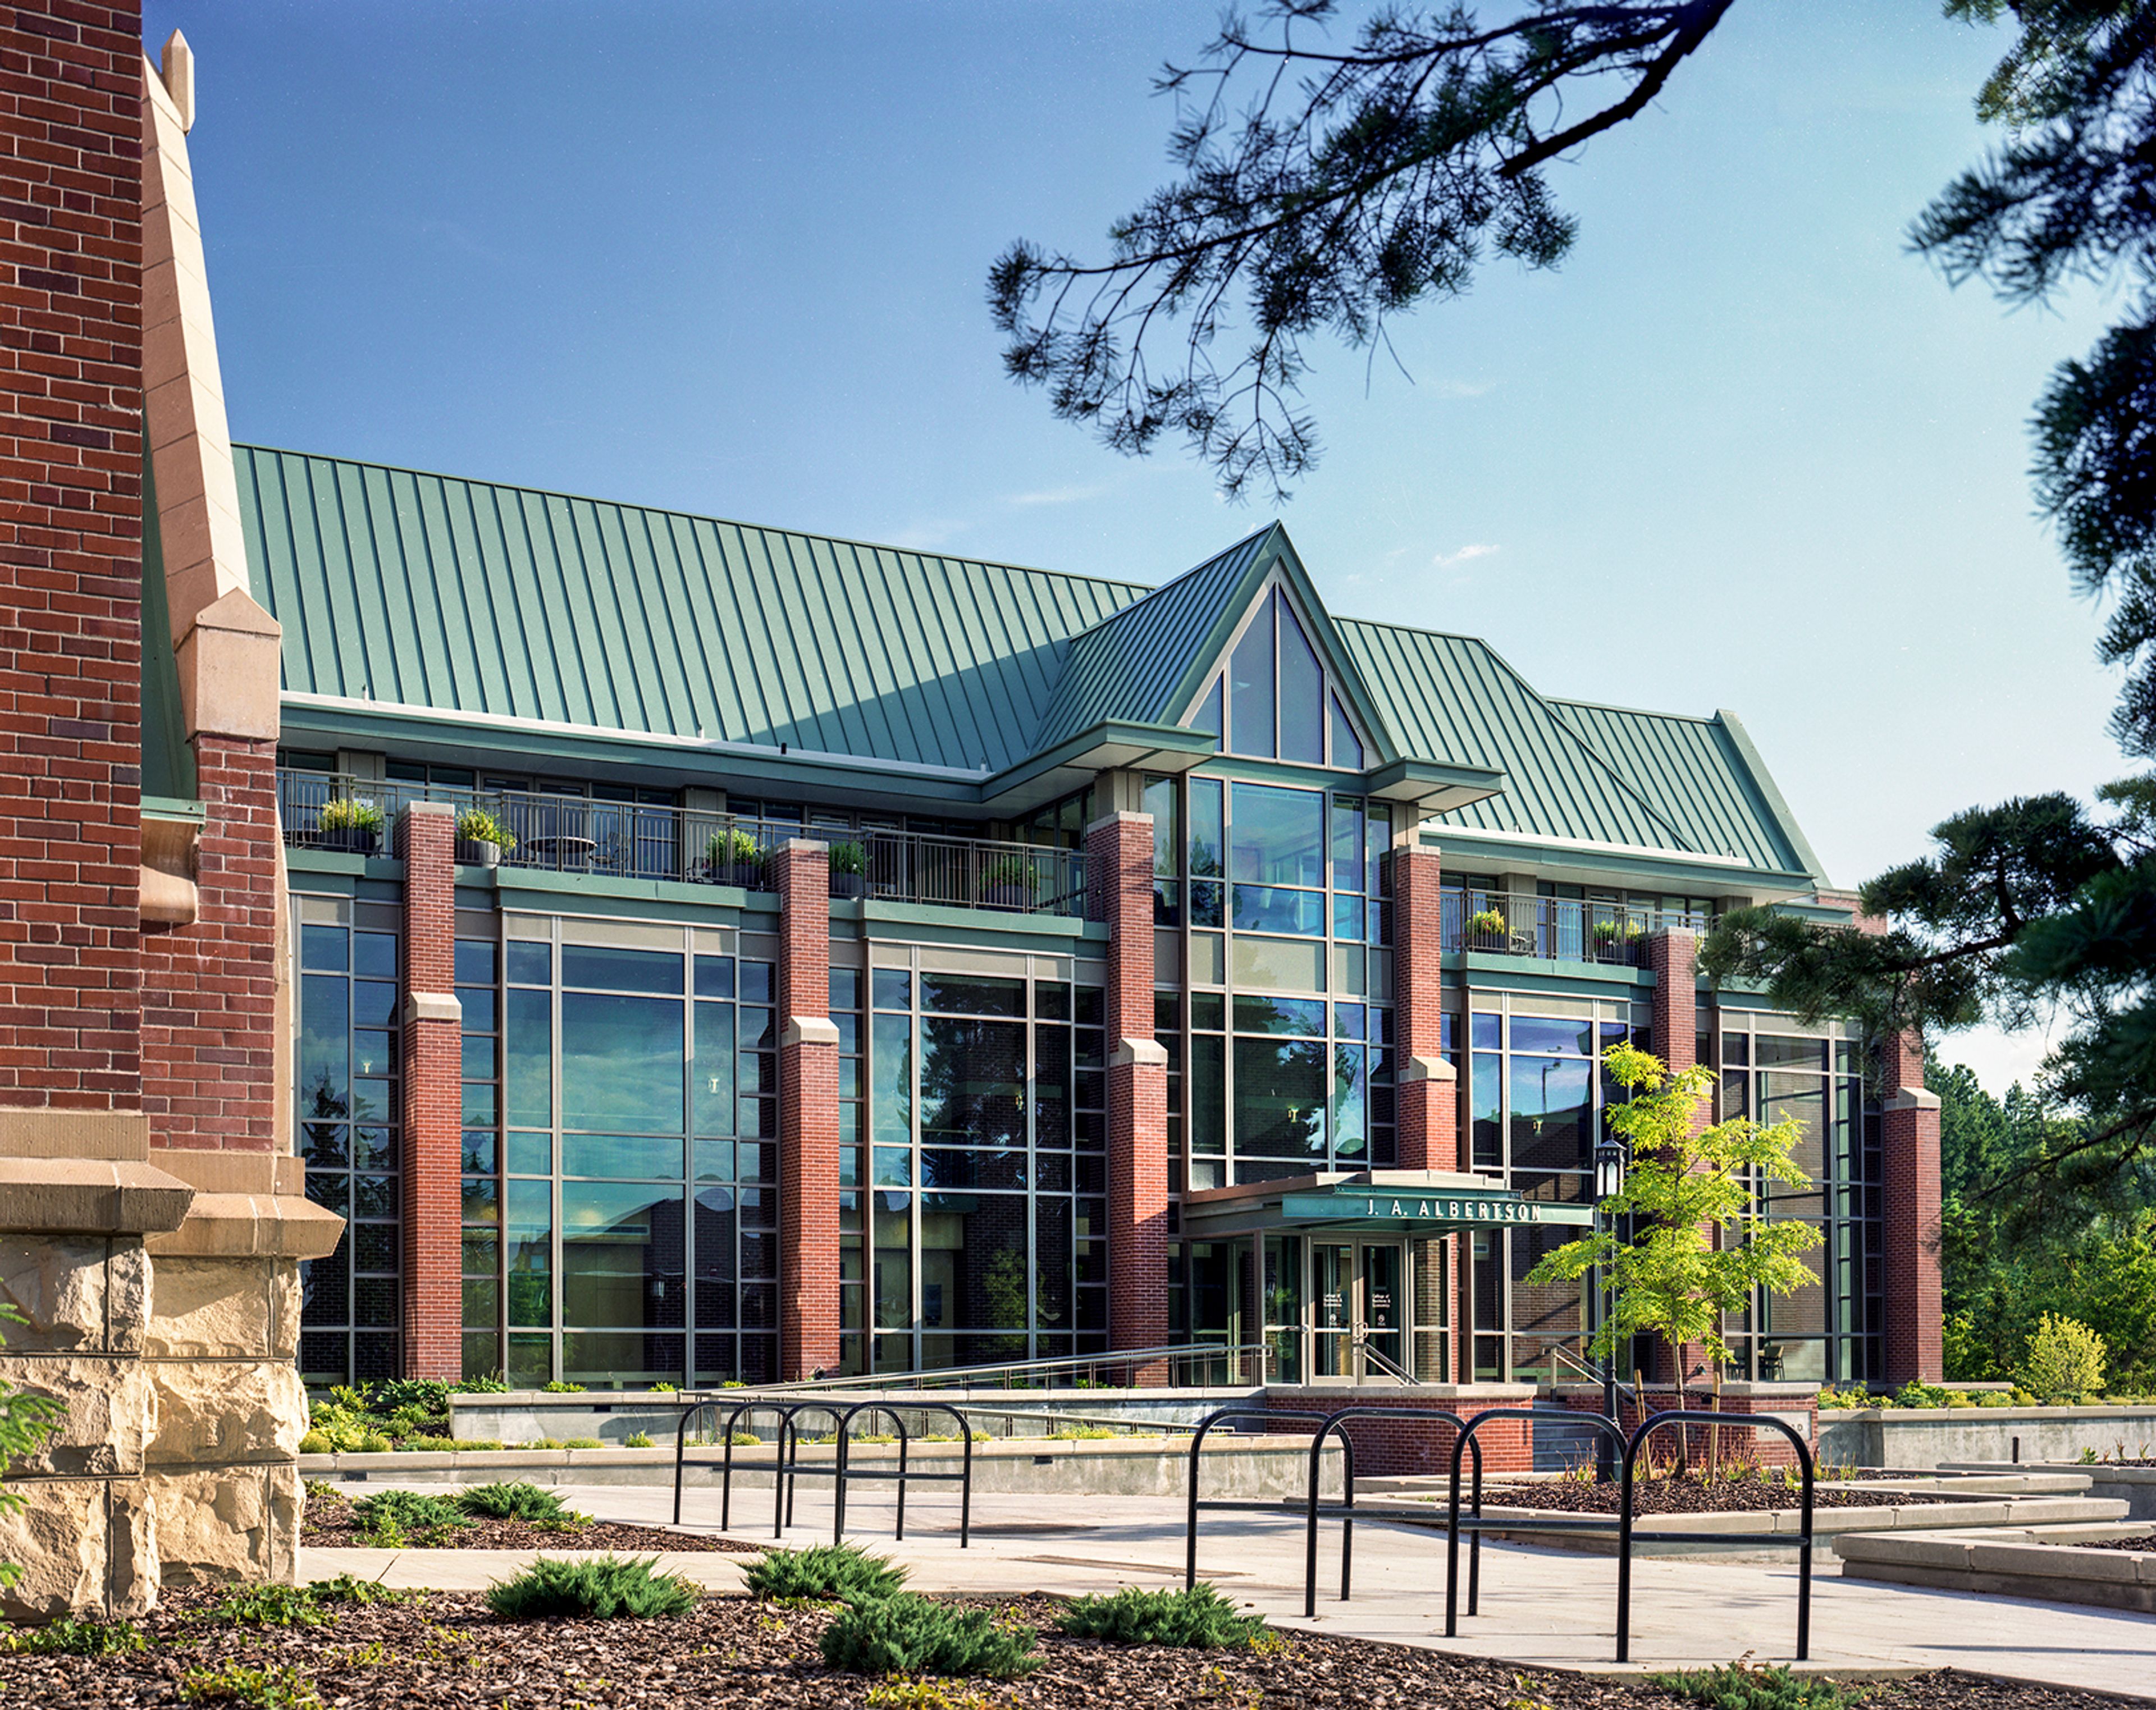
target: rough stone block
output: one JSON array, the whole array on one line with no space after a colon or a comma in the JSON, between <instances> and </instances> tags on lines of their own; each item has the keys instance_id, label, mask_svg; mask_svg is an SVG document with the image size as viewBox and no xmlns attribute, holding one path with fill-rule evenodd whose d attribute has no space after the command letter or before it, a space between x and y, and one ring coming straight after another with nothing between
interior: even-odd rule
<instances>
[{"instance_id":1,"label":"rough stone block","mask_svg":"<svg viewBox=\"0 0 2156 1710\"><path fill-rule=\"evenodd\" d=\"M47 1620L72 1612L103 1610L105 1605L107 1536L106 1486L100 1481L59 1481L18 1484L11 1481L11 1490L26 1499L23 1508L0 1516L0 1557L21 1567L21 1576L13 1585L0 1589L0 1611L12 1620Z\"/></svg>"},{"instance_id":2,"label":"rough stone block","mask_svg":"<svg viewBox=\"0 0 2156 1710\"><path fill-rule=\"evenodd\" d=\"M157 1541L163 1585L177 1587L270 1579L289 1584L295 1572L301 1490L296 1466L233 1467L214 1471L151 1474L146 1481L154 1492L157 1519Z\"/></svg>"},{"instance_id":3,"label":"rough stone block","mask_svg":"<svg viewBox=\"0 0 2156 1710\"><path fill-rule=\"evenodd\" d=\"M24 1356L0 1358L0 1381L55 1401L63 1410L55 1431L33 1453L17 1461L9 1470L16 1476L132 1476L143 1468L147 1446L157 1428L157 1399L149 1379L138 1362L92 1356L78 1358Z\"/></svg>"},{"instance_id":4,"label":"rough stone block","mask_svg":"<svg viewBox=\"0 0 2156 1710\"><path fill-rule=\"evenodd\" d=\"M157 1258L156 1309L146 1341L146 1352L155 1360L195 1357L290 1359L295 1352L298 1312L297 1265L269 1259L227 1259L166 1256Z\"/></svg>"},{"instance_id":5,"label":"rough stone block","mask_svg":"<svg viewBox=\"0 0 2156 1710\"><path fill-rule=\"evenodd\" d=\"M149 1465L157 1468L210 1467L252 1462L294 1461L308 1422L304 1386L290 1364L264 1360L161 1360L145 1363L157 1399L157 1432L149 1449Z\"/></svg>"},{"instance_id":6,"label":"rough stone block","mask_svg":"<svg viewBox=\"0 0 2156 1710\"><path fill-rule=\"evenodd\" d=\"M28 1322L0 1324L0 1337L16 1353L106 1350L108 1241L100 1237L78 1238L12 1232L0 1235L0 1300L18 1311Z\"/></svg>"}]
</instances>

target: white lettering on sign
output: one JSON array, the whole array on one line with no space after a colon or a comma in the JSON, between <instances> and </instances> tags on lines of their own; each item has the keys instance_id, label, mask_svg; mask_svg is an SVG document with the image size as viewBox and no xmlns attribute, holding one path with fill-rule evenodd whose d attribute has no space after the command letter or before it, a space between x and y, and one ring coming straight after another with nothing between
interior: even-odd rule
<instances>
[{"instance_id":1,"label":"white lettering on sign","mask_svg":"<svg viewBox=\"0 0 2156 1710\"><path fill-rule=\"evenodd\" d=\"M1396 1217L1404 1215L1400 1202L1395 1199L1391 1202L1391 1215Z\"/></svg>"}]
</instances>

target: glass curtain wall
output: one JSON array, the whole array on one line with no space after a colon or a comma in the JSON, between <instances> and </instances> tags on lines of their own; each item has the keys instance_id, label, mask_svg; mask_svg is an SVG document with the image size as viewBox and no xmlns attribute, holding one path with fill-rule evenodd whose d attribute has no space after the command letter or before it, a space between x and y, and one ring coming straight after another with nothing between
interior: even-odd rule
<instances>
[{"instance_id":1,"label":"glass curtain wall","mask_svg":"<svg viewBox=\"0 0 2156 1710\"><path fill-rule=\"evenodd\" d=\"M1645 1030L1630 1027L1628 1006L1544 1000L1537 1008L1571 1009L1574 1014L1529 1014L1527 998L1477 994L1470 998L1466 1068L1472 1165L1527 1199L1577 1204L1593 1201L1593 1148L1616 1091L1595 1061L1601 1050L1627 1040L1646 1045ZM1545 1252L1575 1237L1574 1228L1551 1226L1475 1232L1469 1237L1473 1364L1477 1381L1547 1379L1553 1345L1579 1357L1592 1327L1583 1286L1530 1285L1525 1278Z\"/></svg>"},{"instance_id":2,"label":"glass curtain wall","mask_svg":"<svg viewBox=\"0 0 2156 1710\"><path fill-rule=\"evenodd\" d=\"M771 963L690 951L677 932L658 928L637 945L459 941L455 953L465 1029L465 1354L468 1374L501 1369L519 1388L559 1379L596 1387L768 1380L777 1377L776 1089Z\"/></svg>"},{"instance_id":3,"label":"glass curtain wall","mask_svg":"<svg viewBox=\"0 0 2156 1710\"><path fill-rule=\"evenodd\" d=\"M901 1371L1054 1358L1106 1347L1104 996L1100 988L1046 980L880 966L869 972L866 1017L856 1009L840 1024L842 1056L856 1065L852 1084L867 1086L867 1120L841 1127L841 1260L844 1369ZM834 993L860 1001L860 980L834 977ZM846 1049L850 1039L867 1047L858 1057Z\"/></svg>"},{"instance_id":4,"label":"glass curtain wall","mask_svg":"<svg viewBox=\"0 0 2156 1710\"><path fill-rule=\"evenodd\" d=\"M1803 1192L1768 1185L1768 1216L1804 1220L1820 1230L1825 1244L1802 1256L1817 1284L1785 1297L1761 1298L1726 1327L1735 1375L1765 1379L1861 1383L1882 1373L1883 1206L1877 1130L1865 1108L1860 1048L1854 1040L1797 1032L1789 1017L1724 1011L1721 1036L1720 1116L1749 1115L1765 1124L1794 1117L1800 1127L1794 1159L1813 1183Z\"/></svg>"},{"instance_id":5,"label":"glass curtain wall","mask_svg":"<svg viewBox=\"0 0 2156 1710\"><path fill-rule=\"evenodd\" d=\"M1190 989L1183 1004L1188 1034L1173 1052L1188 1187L1200 1189L1335 1169L1389 1167L1394 1158L1390 1004L1372 1001L1373 987L1383 992L1390 909L1383 891L1390 812L1382 803L1372 812L1360 796L1196 776L1187 780L1185 874L1156 886L1183 885L1188 897Z\"/></svg>"},{"instance_id":6,"label":"glass curtain wall","mask_svg":"<svg viewBox=\"0 0 2156 1710\"><path fill-rule=\"evenodd\" d=\"M303 1380L311 1385L377 1381L398 1375L400 1363L400 1281L398 941L394 932L353 928L350 906L341 900L300 898L298 1020L295 1081L300 1149L307 1163L308 1198L349 1220L336 1250L325 1259L301 1261L302 1325L298 1363ZM339 917L335 921L309 918L318 913Z\"/></svg>"}]
</instances>

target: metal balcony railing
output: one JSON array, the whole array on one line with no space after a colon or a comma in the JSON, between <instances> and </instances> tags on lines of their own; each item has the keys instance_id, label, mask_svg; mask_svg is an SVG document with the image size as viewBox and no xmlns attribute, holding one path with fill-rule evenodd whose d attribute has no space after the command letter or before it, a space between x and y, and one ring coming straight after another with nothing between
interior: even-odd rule
<instances>
[{"instance_id":1,"label":"metal balcony railing","mask_svg":"<svg viewBox=\"0 0 2156 1710\"><path fill-rule=\"evenodd\" d=\"M1621 903L1445 886L1440 892L1440 944L1446 952L1464 950L1547 959L1643 966L1646 937L1664 927L1703 933L1712 922L1704 912L1645 908Z\"/></svg>"},{"instance_id":2,"label":"metal balcony railing","mask_svg":"<svg viewBox=\"0 0 2156 1710\"><path fill-rule=\"evenodd\" d=\"M458 811L459 863L764 888L769 853L791 838L808 836L830 845L831 895L1014 912L1083 916L1086 896L1082 853L1045 846L872 829L854 829L547 792L462 788L280 768L278 777L280 815L287 846L362 854L388 854L398 815L413 801L445 802ZM504 835L498 845L468 837L470 814L486 814Z\"/></svg>"}]
</instances>

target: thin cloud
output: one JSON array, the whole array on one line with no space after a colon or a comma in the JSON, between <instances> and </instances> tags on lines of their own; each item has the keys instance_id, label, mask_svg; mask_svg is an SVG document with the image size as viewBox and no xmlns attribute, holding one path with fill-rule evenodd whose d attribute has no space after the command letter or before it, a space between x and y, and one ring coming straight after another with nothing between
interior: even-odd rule
<instances>
[{"instance_id":1,"label":"thin cloud","mask_svg":"<svg viewBox=\"0 0 2156 1710\"><path fill-rule=\"evenodd\" d=\"M1433 556L1432 563L1437 568L1451 568L1496 553L1501 548L1495 543L1470 543L1452 552L1440 552Z\"/></svg>"},{"instance_id":2,"label":"thin cloud","mask_svg":"<svg viewBox=\"0 0 2156 1710\"><path fill-rule=\"evenodd\" d=\"M1065 505L1080 502L1100 496L1108 490L1103 485L1068 485L1009 496L1005 501L1011 506L1023 507Z\"/></svg>"},{"instance_id":3,"label":"thin cloud","mask_svg":"<svg viewBox=\"0 0 2156 1710\"><path fill-rule=\"evenodd\" d=\"M1495 389L1496 382L1471 382L1458 380L1449 380L1439 383L1435 389L1439 397L1467 398L1480 398Z\"/></svg>"}]
</instances>

